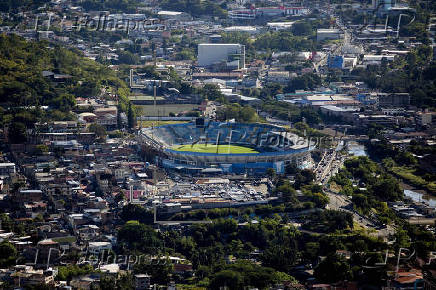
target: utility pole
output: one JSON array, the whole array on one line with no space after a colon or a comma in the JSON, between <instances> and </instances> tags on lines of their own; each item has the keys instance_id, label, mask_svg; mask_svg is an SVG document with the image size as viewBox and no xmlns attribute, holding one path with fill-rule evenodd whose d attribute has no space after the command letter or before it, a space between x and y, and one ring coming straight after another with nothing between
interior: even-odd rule
<instances>
[{"instance_id":1,"label":"utility pole","mask_svg":"<svg viewBox=\"0 0 436 290\"><path fill-rule=\"evenodd\" d=\"M37 31L38 24L38 20L39 16L37 14L35 22L34 30Z\"/></svg>"},{"instance_id":2,"label":"utility pole","mask_svg":"<svg viewBox=\"0 0 436 290\"><path fill-rule=\"evenodd\" d=\"M156 84L154 84L153 89L153 93L154 101L153 106L154 104L154 112L156 112L156 97L157 91Z\"/></svg>"}]
</instances>

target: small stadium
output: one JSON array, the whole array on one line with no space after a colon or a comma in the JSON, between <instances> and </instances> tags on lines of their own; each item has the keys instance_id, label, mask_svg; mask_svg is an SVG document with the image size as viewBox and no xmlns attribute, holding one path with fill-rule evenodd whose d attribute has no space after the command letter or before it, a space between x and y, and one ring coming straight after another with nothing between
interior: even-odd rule
<instances>
[{"instance_id":1,"label":"small stadium","mask_svg":"<svg viewBox=\"0 0 436 290\"><path fill-rule=\"evenodd\" d=\"M310 151L313 149L307 140L289 132L283 127L267 124L255 123L251 124L209 121L199 118L189 123L171 124L154 127L145 128L140 131L140 137L144 146L155 153L155 162L165 168L191 174L236 174L259 175L265 174L268 168L273 168L278 173L283 173L286 165L291 163L301 168L309 167L311 163Z\"/></svg>"}]
</instances>

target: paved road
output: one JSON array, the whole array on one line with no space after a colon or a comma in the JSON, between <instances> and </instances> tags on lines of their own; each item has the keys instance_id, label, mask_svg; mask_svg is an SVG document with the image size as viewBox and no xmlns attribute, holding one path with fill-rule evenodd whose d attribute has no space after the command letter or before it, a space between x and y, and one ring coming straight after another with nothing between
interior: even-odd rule
<instances>
[{"instance_id":1,"label":"paved road","mask_svg":"<svg viewBox=\"0 0 436 290\"><path fill-rule=\"evenodd\" d=\"M328 187L328 182L331 177L339 171L347 157L342 155L336 150L330 150L325 152L315 171L316 177L316 181L320 183L324 186L324 191L329 198L329 203L326 208L348 212L353 215L353 220L363 227L369 229L376 230L372 235L383 237L387 237L393 234L395 230L390 226L384 227L380 227L377 222L361 215L353 209L352 200L346 196L332 192ZM338 144L338 149L340 145Z\"/></svg>"},{"instance_id":2,"label":"paved road","mask_svg":"<svg viewBox=\"0 0 436 290\"><path fill-rule=\"evenodd\" d=\"M326 10L323 12L333 17L335 17L336 21L336 26L342 30L344 34L344 39L343 37L342 42L335 47L333 49L329 54L334 55L343 55L342 51L343 47L352 44L352 35L342 21L338 15L333 15L333 11L332 10L330 11ZM328 56L328 54L327 54L317 62L313 62L313 65L316 72L319 73L319 68L327 64Z\"/></svg>"},{"instance_id":3,"label":"paved road","mask_svg":"<svg viewBox=\"0 0 436 290\"><path fill-rule=\"evenodd\" d=\"M362 227L375 230L374 235L382 237L386 237L394 233L395 229L389 225L382 228L377 225L375 221L371 220L364 216L362 216L353 209L352 202L348 197L334 193L326 187L329 180L334 174L336 174L343 165L346 157L341 155L337 152L339 150L329 150L324 153L321 160L315 169L316 181L320 183L325 187L325 191L329 198L328 208L338 210L345 211L351 213L355 222L362 226ZM344 26L342 21L337 16L336 21L336 25L342 29L344 33L344 37L342 42L334 48L331 54L340 54L343 47L352 43L352 37L345 26ZM327 56L313 64L316 72L319 72L319 68L327 63ZM326 13L331 14L331 11L326 11Z\"/></svg>"},{"instance_id":4,"label":"paved road","mask_svg":"<svg viewBox=\"0 0 436 290\"><path fill-rule=\"evenodd\" d=\"M408 219L408 221L410 224L421 225L435 225L436 219L436 218L410 218L412 219Z\"/></svg>"},{"instance_id":5,"label":"paved road","mask_svg":"<svg viewBox=\"0 0 436 290\"><path fill-rule=\"evenodd\" d=\"M336 194L328 190L324 190L329 198L329 203L327 207L330 209L338 210L350 213L353 215L353 220L361 226L365 228L374 230L374 232L370 233L372 235L386 238L391 235L395 234L395 228L389 225L380 227L376 222L366 217L361 215L353 209L352 205L352 201L347 197L342 195Z\"/></svg>"},{"instance_id":6,"label":"paved road","mask_svg":"<svg viewBox=\"0 0 436 290\"><path fill-rule=\"evenodd\" d=\"M342 29L344 33L344 37L342 40L342 42L335 47L333 49L329 54L334 55L340 55L343 53L341 53L343 46L350 44L351 40L351 35L347 30L345 26L343 26L341 20L338 18L336 18L336 25ZM317 62L313 62L313 65L316 72L319 73L319 68L327 64L328 56L328 54L327 54Z\"/></svg>"}]
</instances>

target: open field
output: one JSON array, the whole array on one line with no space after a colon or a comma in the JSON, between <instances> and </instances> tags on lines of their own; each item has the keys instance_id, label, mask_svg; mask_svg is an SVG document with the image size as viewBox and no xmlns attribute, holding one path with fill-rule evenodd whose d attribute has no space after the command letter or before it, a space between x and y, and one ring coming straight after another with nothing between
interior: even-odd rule
<instances>
[{"instance_id":1,"label":"open field","mask_svg":"<svg viewBox=\"0 0 436 290\"><path fill-rule=\"evenodd\" d=\"M156 105L156 109L153 105L136 105L140 110L140 112L138 112L138 115L147 116L169 116L170 111L171 112L177 114L181 112L188 111L198 108L198 105L194 104L166 104L162 105Z\"/></svg>"},{"instance_id":2,"label":"open field","mask_svg":"<svg viewBox=\"0 0 436 290\"><path fill-rule=\"evenodd\" d=\"M152 121L148 120L146 121L138 121L138 127L139 125L143 128L146 128L159 126L173 124L187 123L187 121Z\"/></svg>"},{"instance_id":3,"label":"open field","mask_svg":"<svg viewBox=\"0 0 436 290\"><path fill-rule=\"evenodd\" d=\"M177 145L172 147L173 150L180 151L184 151L204 153L217 153L217 145L213 144L196 144L192 145ZM218 145L218 153L221 154L227 154L232 153L230 154L252 153L259 153L259 152L251 148L242 146L232 145Z\"/></svg>"},{"instance_id":4,"label":"open field","mask_svg":"<svg viewBox=\"0 0 436 290\"><path fill-rule=\"evenodd\" d=\"M134 101L153 101L154 99L154 97L150 95L134 95L129 97L129 100ZM157 96L156 99L157 101L162 100L164 100L165 99L161 96Z\"/></svg>"}]
</instances>

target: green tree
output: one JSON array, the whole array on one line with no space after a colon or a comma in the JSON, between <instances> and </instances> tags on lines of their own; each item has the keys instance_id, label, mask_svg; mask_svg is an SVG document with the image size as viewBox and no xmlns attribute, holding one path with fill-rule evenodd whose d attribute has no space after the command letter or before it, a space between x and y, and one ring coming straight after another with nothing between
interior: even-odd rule
<instances>
[{"instance_id":1,"label":"green tree","mask_svg":"<svg viewBox=\"0 0 436 290\"><path fill-rule=\"evenodd\" d=\"M314 275L319 281L324 282L330 283L335 282L346 280L350 280L352 278L352 274L350 266L348 262L341 256L334 254L332 255L328 255L315 269Z\"/></svg>"},{"instance_id":2,"label":"green tree","mask_svg":"<svg viewBox=\"0 0 436 290\"><path fill-rule=\"evenodd\" d=\"M175 60L194 60L195 58L194 52L192 50L188 49L183 49L175 55Z\"/></svg>"},{"instance_id":3,"label":"green tree","mask_svg":"<svg viewBox=\"0 0 436 290\"><path fill-rule=\"evenodd\" d=\"M390 169L395 166L395 162L391 157L387 157L382 160L383 167L387 168L385 169Z\"/></svg>"},{"instance_id":4,"label":"green tree","mask_svg":"<svg viewBox=\"0 0 436 290\"><path fill-rule=\"evenodd\" d=\"M296 189L300 189L301 186L310 184L315 179L315 175L313 171L308 169L304 169L302 170L296 174L295 178L295 182L294 185Z\"/></svg>"},{"instance_id":5,"label":"green tree","mask_svg":"<svg viewBox=\"0 0 436 290\"><path fill-rule=\"evenodd\" d=\"M8 241L4 241L0 243L0 267L8 267L15 264L17 256L17 251L14 246L14 245L8 242Z\"/></svg>"},{"instance_id":6,"label":"green tree","mask_svg":"<svg viewBox=\"0 0 436 290\"><path fill-rule=\"evenodd\" d=\"M118 51L118 55L119 55L118 59L119 63L123 64L127 64L131 65L139 63L139 56L128 51Z\"/></svg>"},{"instance_id":7,"label":"green tree","mask_svg":"<svg viewBox=\"0 0 436 290\"><path fill-rule=\"evenodd\" d=\"M101 290L120 289L131 290L135 289L132 275L127 273L128 274L123 274L116 278L114 276L102 274L99 285Z\"/></svg>"},{"instance_id":8,"label":"green tree","mask_svg":"<svg viewBox=\"0 0 436 290\"><path fill-rule=\"evenodd\" d=\"M99 282L100 290L107 290L114 289L115 284L116 286L116 281L115 277L107 275L102 275L100 279L100 284Z\"/></svg>"},{"instance_id":9,"label":"green tree","mask_svg":"<svg viewBox=\"0 0 436 290\"><path fill-rule=\"evenodd\" d=\"M91 132L95 133L97 138L101 140L103 140L105 139L107 134L106 129L102 126L98 124L94 123L93 123L89 126L88 131Z\"/></svg>"},{"instance_id":10,"label":"green tree","mask_svg":"<svg viewBox=\"0 0 436 290\"><path fill-rule=\"evenodd\" d=\"M264 252L261 257L262 262L264 266L273 268L279 271L285 272L289 272L294 264L295 263L297 254L296 245L294 241L289 241L291 242L281 245L274 245L267 248Z\"/></svg>"},{"instance_id":11,"label":"green tree","mask_svg":"<svg viewBox=\"0 0 436 290\"><path fill-rule=\"evenodd\" d=\"M205 99L212 100L222 100L224 96L223 95L219 89L220 88L216 85L211 84L207 84L203 86L203 87L200 91L200 92L204 97Z\"/></svg>"},{"instance_id":12,"label":"green tree","mask_svg":"<svg viewBox=\"0 0 436 290\"><path fill-rule=\"evenodd\" d=\"M418 162L417 158L413 156L410 152L404 151L400 151L395 157L395 161L400 164L403 165L412 166L417 164Z\"/></svg>"},{"instance_id":13,"label":"green tree","mask_svg":"<svg viewBox=\"0 0 436 290\"><path fill-rule=\"evenodd\" d=\"M36 146L36 148L35 152L37 155L41 155L49 151L49 150L48 146L43 144L40 144Z\"/></svg>"},{"instance_id":14,"label":"green tree","mask_svg":"<svg viewBox=\"0 0 436 290\"><path fill-rule=\"evenodd\" d=\"M215 274L211 279L209 287L212 289L221 289L224 287L228 287L228 289L235 290L242 289L244 285L243 277L242 277L241 273L235 272L237 271L228 270L224 270Z\"/></svg>"},{"instance_id":15,"label":"green tree","mask_svg":"<svg viewBox=\"0 0 436 290\"><path fill-rule=\"evenodd\" d=\"M66 266L62 266L58 267L58 274L56 277L57 280L70 280L74 277L91 273L93 272L93 267L90 265L78 266L80 265L70 265Z\"/></svg>"},{"instance_id":16,"label":"green tree","mask_svg":"<svg viewBox=\"0 0 436 290\"><path fill-rule=\"evenodd\" d=\"M362 194L356 194L352 196L352 201L355 207L362 210L363 213L368 213L371 207L367 196Z\"/></svg>"},{"instance_id":17,"label":"green tree","mask_svg":"<svg viewBox=\"0 0 436 290\"><path fill-rule=\"evenodd\" d=\"M372 188L374 195L378 197L380 200L387 201L393 201L402 200L403 198L403 193L399 185L399 184L398 180L391 176L384 176L381 178L379 178L377 182Z\"/></svg>"},{"instance_id":18,"label":"green tree","mask_svg":"<svg viewBox=\"0 0 436 290\"><path fill-rule=\"evenodd\" d=\"M5 230L6 232L10 232L14 231L14 221L9 217L10 216L4 213L1 213L0 216L0 222L2 230ZM16 193L16 190L15 191Z\"/></svg>"},{"instance_id":19,"label":"green tree","mask_svg":"<svg viewBox=\"0 0 436 290\"><path fill-rule=\"evenodd\" d=\"M130 128L134 128L136 125L136 115L134 109L133 107L132 109L132 105L129 101L128 107L128 111L127 115L128 119L128 127Z\"/></svg>"},{"instance_id":20,"label":"green tree","mask_svg":"<svg viewBox=\"0 0 436 290\"><path fill-rule=\"evenodd\" d=\"M312 199L312 200L315 204L317 208L325 208L329 202L329 200L328 196L320 192L316 192L311 195Z\"/></svg>"},{"instance_id":21,"label":"green tree","mask_svg":"<svg viewBox=\"0 0 436 290\"><path fill-rule=\"evenodd\" d=\"M118 241L122 244L128 248L132 250L139 250L145 253L156 253L156 249L161 246L162 242L158 235L153 228L147 225L139 223L138 221L128 221L118 232Z\"/></svg>"},{"instance_id":22,"label":"green tree","mask_svg":"<svg viewBox=\"0 0 436 290\"><path fill-rule=\"evenodd\" d=\"M297 22L293 24L291 30L294 35L299 36L307 36L312 34L313 30L312 31L312 27L309 22L303 21L301 22Z\"/></svg>"},{"instance_id":23,"label":"green tree","mask_svg":"<svg viewBox=\"0 0 436 290\"><path fill-rule=\"evenodd\" d=\"M276 172L274 168L268 168L266 172L267 176L272 180L276 177Z\"/></svg>"},{"instance_id":24,"label":"green tree","mask_svg":"<svg viewBox=\"0 0 436 290\"><path fill-rule=\"evenodd\" d=\"M144 224L149 224L150 226L153 222L153 213L151 210L147 210L147 209L140 205L135 204L131 204L129 203L128 205L124 206L120 214L121 219L126 222L132 220L136 220Z\"/></svg>"},{"instance_id":25,"label":"green tree","mask_svg":"<svg viewBox=\"0 0 436 290\"><path fill-rule=\"evenodd\" d=\"M408 234L406 230L401 229L397 229L394 236L395 240L394 246L397 251L400 248L409 248L411 244L411 239Z\"/></svg>"},{"instance_id":26,"label":"green tree","mask_svg":"<svg viewBox=\"0 0 436 290\"><path fill-rule=\"evenodd\" d=\"M287 202L295 202L297 197L297 193L293 187L291 185L288 180L285 180L282 184L277 187L276 191L281 194L284 201Z\"/></svg>"},{"instance_id":27,"label":"green tree","mask_svg":"<svg viewBox=\"0 0 436 290\"><path fill-rule=\"evenodd\" d=\"M173 270L173 266L169 259L162 256L154 256L154 258L159 260L147 261L145 260L139 264L135 265L134 269L134 273L139 273L143 274L145 273L151 276L151 284L167 284L170 279L170 276ZM157 252L153 251L153 255Z\"/></svg>"},{"instance_id":28,"label":"green tree","mask_svg":"<svg viewBox=\"0 0 436 290\"><path fill-rule=\"evenodd\" d=\"M315 260L318 256L320 247L320 244L317 242L309 242L305 244L305 249L303 253L303 257L308 260L311 261Z\"/></svg>"},{"instance_id":29,"label":"green tree","mask_svg":"<svg viewBox=\"0 0 436 290\"><path fill-rule=\"evenodd\" d=\"M26 127L23 123L19 122L13 122L8 129L8 136L10 143L14 144L18 144L25 143L27 140Z\"/></svg>"},{"instance_id":30,"label":"green tree","mask_svg":"<svg viewBox=\"0 0 436 290\"><path fill-rule=\"evenodd\" d=\"M181 11L186 12L196 17L202 17L206 15L210 16L214 16L222 18L226 16L226 11L216 3L212 1L208 0L201 1L199 0L163 0L159 3L162 8L170 10Z\"/></svg>"}]
</instances>

